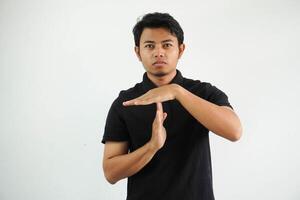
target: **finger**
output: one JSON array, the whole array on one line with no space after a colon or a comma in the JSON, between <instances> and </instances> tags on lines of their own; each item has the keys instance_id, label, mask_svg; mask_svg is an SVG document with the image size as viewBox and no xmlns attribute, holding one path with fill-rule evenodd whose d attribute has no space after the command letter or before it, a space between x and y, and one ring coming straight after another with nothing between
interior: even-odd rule
<instances>
[{"instance_id":1,"label":"finger","mask_svg":"<svg viewBox=\"0 0 300 200\"><path fill-rule=\"evenodd\" d=\"M147 95L143 95L139 97L134 99L123 102L124 107L125 106L138 105L146 105L154 103L154 101L151 97L150 99Z\"/></svg>"},{"instance_id":2,"label":"finger","mask_svg":"<svg viewBox=\"0 0 300 200\"><path fill-rule=\"evenodd\" d=\"M163 122L167 117L167 113L165 111L163 114Z\"/></svg>"},{"instance_id":3,"label":"finger","mask_svg":"<svg viewBox=\"0 0 300 200\"><path fill-rule=\"evenodd\" d=\"M162 104L161 102L158 102L156 103L157 107L157 111L161 112L162 113L163 113L163 109Z\"/></svg>"},{"instance_id":4,"label":"finger","mask_svg":"<svg viewBox=\"0 0 300 200\"><path fill-rule=\"evenodd\" d=\"M127 101L123 102L123 106L127 106L136 105L136 99L134 99Z\"/></svg>"},{"instance_id":5,"label":"finger","mask_svg":"<svg viewBox=\"0 0 300 200\"><path fill-rule=\"evenodd\" d=\"M136 99L138 101L137 104L138 105L148 105L156 102L154 97L150 95L147 93L141 96Z\"/></svg>"},{"instance_id":6,"label":"finger","mask_svg":"<svg viewBox=\"0 0 300 200\"><path fill-rule=\"evenodd\" d=\"M157 123L161 124L163 119L163 117L161 111L157 110L156 112L156 116L155 119L157 122Z\"/></svg>"},{"instance_id":7,"label":"finger","mask_svg":"<svg viewBox=\"0 0 300 200\"><path fill-rule=\"evenodd\" d=\"M138 98L135 99L134 99L127 101L123 102L123 105L126 106L139 105L143 105L143 100Z\"/></svg>"},{"instance_id":8,"label":"finger","mask_svg":"<svg viewBox=\"0 0 300 200\"><path fill-rule=\"evenodd\" d=\"M135 99L137 100L132 100L123 102L123 105L126 106L143 105L153 104L152 103L152 102L148 100L143 100Z\"/></svg>"},{"instance_id":9,"label":"finger","mask_svg":"<svg viewBox=\"0 0 300 200\"><path fill-rule=\"evenodd\" d=\"M161 102L158 102L156 103L157 107L156 116L157 116L157 120L161 125L163 123L164 117L163 109L162 104Z\"/></svg>"}]
</instances>

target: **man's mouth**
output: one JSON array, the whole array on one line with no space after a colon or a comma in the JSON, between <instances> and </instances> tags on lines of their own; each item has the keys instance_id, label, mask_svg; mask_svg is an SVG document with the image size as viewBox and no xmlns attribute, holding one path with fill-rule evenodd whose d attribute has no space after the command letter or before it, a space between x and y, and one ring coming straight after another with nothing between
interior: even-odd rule
<instances>
[{"instance_id":1,"label":"man's mouth","mask_svg":"<svg viewBox=\"0 0 300 200\"><path fill-rule=\"evenodd\" d=\"M166 65L167 63L163 61L157 61L153 63L153 66L160 67Z\"/></svg>"}]
</instances>

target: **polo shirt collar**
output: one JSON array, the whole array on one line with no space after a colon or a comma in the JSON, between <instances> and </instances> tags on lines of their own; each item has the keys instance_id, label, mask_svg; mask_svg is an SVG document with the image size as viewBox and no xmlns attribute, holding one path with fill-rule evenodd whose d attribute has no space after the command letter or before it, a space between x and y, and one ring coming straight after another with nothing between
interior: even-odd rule
<instances>
[{"instance_id":1,"label":"polo shirt collar","mask_svg":"<svg viewBox=\"0 0 300 200\"><path fill-rule=\"evenodd\" d=\"M144 90L147 91L157 87L149 78L148 79L147 73L146 71L143 76L143 78L142 85ZM176 74L174 78L173 78L169 84L173 83L177 84L182 85L183 79L183 77L181 73L177 68L176 70Z\"/></svg>"}]
</instances>

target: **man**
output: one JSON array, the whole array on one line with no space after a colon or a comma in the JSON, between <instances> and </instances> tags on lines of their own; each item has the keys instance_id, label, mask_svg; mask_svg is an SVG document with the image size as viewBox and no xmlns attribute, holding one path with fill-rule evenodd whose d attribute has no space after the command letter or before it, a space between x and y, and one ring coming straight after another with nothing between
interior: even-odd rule
<instances>
[{"instance_id":1,"label":"man","mask_svg":"<svg viewBox=\"0 0 300 200\"><path fill-rule=\"evenodd\" d=\"M237 141L241 136L242 128L238 117L233 110L225 93L208 83L183 77L180 71L176 69L177 64L185 49L183 32L178 22L171 15L164 13L151 13L144 16L135 26L133 30L135 41L135 51L138 58L142 63L146 71L143 76L143 81L130 89L121 91L119 95L112 104L107 117L102 143L105 143L103 162L103 168L106 179L112 184L128 176L127 200L201 200L210 200L214 199L212 180L211 161L209 141L209 130L231 141Z\"/></svg>"}]
</instances>

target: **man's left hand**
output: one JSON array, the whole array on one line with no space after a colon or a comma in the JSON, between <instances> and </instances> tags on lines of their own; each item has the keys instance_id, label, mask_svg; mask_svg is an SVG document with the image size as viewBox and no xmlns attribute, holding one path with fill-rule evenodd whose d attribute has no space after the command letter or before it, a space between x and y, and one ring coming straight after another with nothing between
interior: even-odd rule
<instances>
[{"instance_id":1,"label":"man's left hand","mask_svg":"<svg viewBox=\"0 0 300 200\"><path fill-rule=\"evenodd\" d=\"M179 85L173 84L166 84L168 85L161 86L150 90L146 93L141 96L131 100L129 100L123 103L124 106L139 105L146 105L158 102L162 102L175 99L176 95L176 87Z\"/></svg>"}]
</instances>

